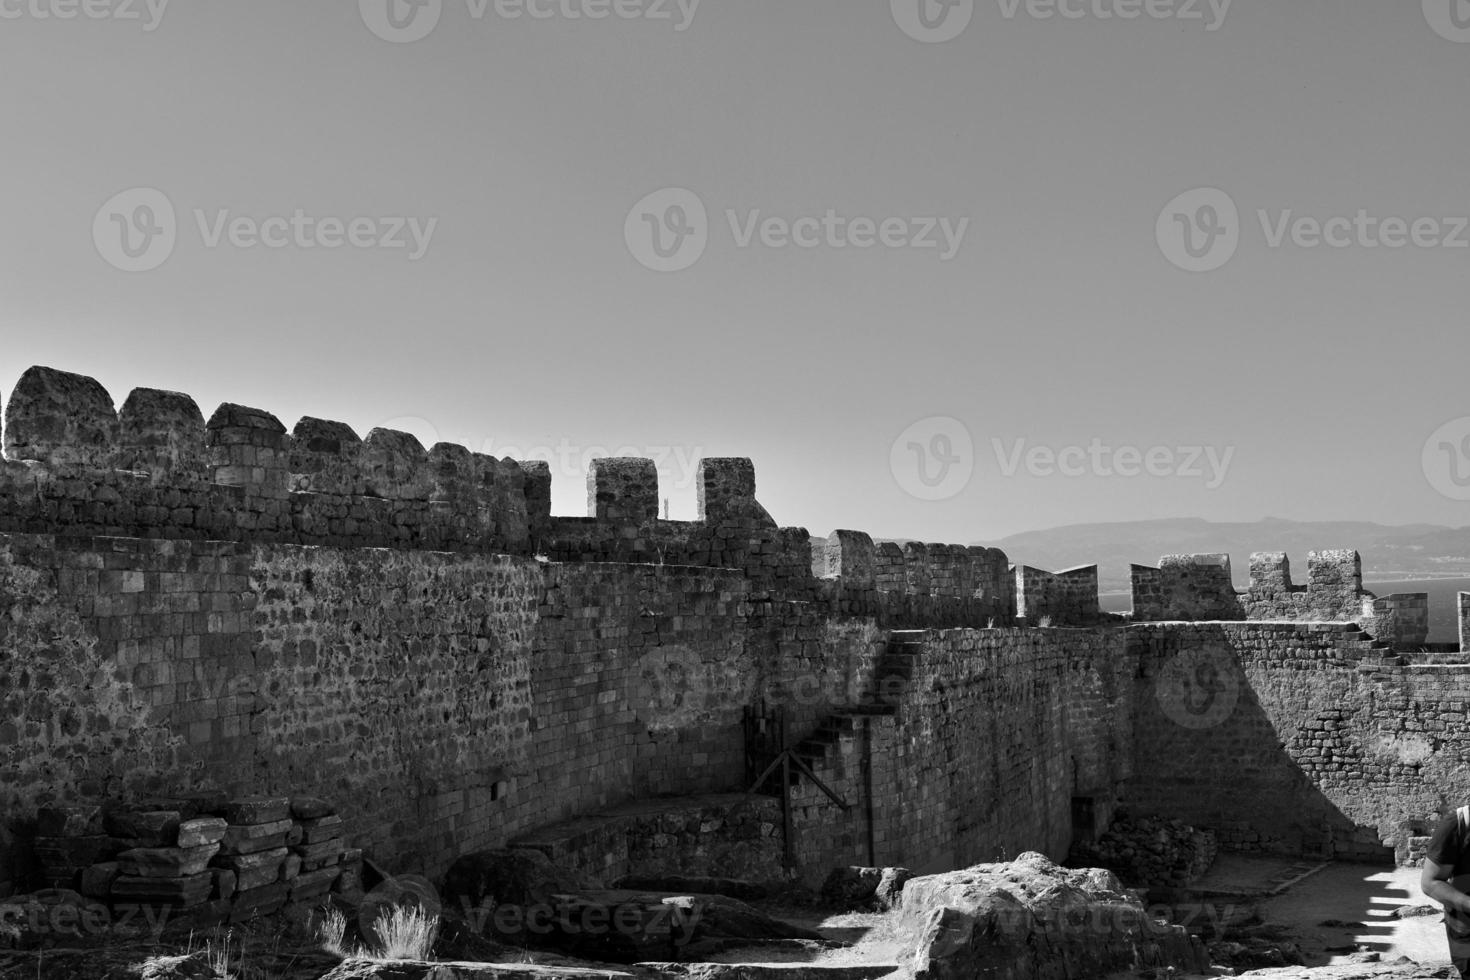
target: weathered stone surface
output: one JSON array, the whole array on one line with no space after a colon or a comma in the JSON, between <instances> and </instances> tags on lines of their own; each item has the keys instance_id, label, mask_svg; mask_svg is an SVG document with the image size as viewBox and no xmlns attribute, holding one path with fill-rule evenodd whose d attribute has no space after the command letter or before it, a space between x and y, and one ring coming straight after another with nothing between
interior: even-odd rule
<instances>
[{"instance_id":1,"label":"weathered stone surface","mask_svg":"<svg viewBox=\"0 0 1470 980\"><path fill-rule=\"evenodd\" d=\"M178 846L183 847L194 847L220 843L224 840L228 826L224 818L212 817L204 817L185 821L180 824L178 832Z\"/></svg>"},{"instance_id":2,"label":"weathered stone surface","mask_svg":"<svg viewBox=\"0 0 1470 980\"><path fill-rule=\"evenodd\" d=\"M112 884L112 898L123 903L129 901L182 907L191 907L201 904L209 898L212 880L208 871L184 877L120 876Z\"/></svg>"},{"instance_id":3,"label":"weathered stone surface","mask_svg":"<svg viewBox=\"0 0 1470 980\"><path fill-rule=\"evenodd\" d=\"M232 855L220 854L214 861L214 866L231 868L237 871L242 871L269 867L277 870L288 854L286 847L277 848L240 855Z\"/></svg>"},{"instance_id":4,"label":"weathered stone surface","mask_svg":"<svg viewBox=\"0 0 1470 980\"><path fill-rule=\"evenodd\" d=\"M237 886L240 891L248 891L257 889L281 881L281 869L284 862L237 870Z\"/></svg>"},{"instance_id":5,"label":"weathered stone surface","mask_svg":"<svg viewBox=\"0 0 1470 980\"><path fill-rule=\"evenodd\" d=\"M157 483L170 478L183 482L193 482L206 476L205 431L204 418L193 398L182 393L142 388L132 390L119 412L119 432L117 464L120 468L145 472Z\"/></svg>"},{"instance_id":6,"label":"weathered stone surface","mask_svg":"<svg viewBox=\"0 0 1470 980\"><path fill-rule=\"evenodd\" d=\"M251 854L263 851L279 849L287 845L289 833L276 833L271 835L252 838L231 838L228 834L222 842L222 853L229 854Z\"/></svg>"},{"instance_id":7,"label":"weathered stone surface","mask_svg":"<svg viewBox=\"0 0 1470 980\"><path fill-rule=\"evenodd\" d=\"M304 844L314 844L340 838L342 836L343 824L342 817L335 815L314 819L305 819L301 821Z\"/></svg>"},{"instance_id":8,"label":"weathered stone surface","mask_svg":"<svg viewBox=\"0 0 1470 980\"><path fill-rule=\"evenodd\" d=\"M313 863L330 860L335 863L339 859L343 849L340 838L332 838L319 843L298 845L293 850L303 861Z\"/></svg>"},{"instance_id":9,"label":"weathered stone surface","mask_svg":"<svg viewBox=\"0 0 1470 980\"><path fill-rule=\"evenodd\" d=\"M1056 976L1102 976L1141 961L1187 972L1204 972L1209 965L1202 943L1179 927L1162 925L1152 920L1146 908L1111 873L1097 869L1067 870L1034 852L1021 855L1012 863L978 865L967 870L913 879L905 884L902 925L919 935L908 964L916 980L968 980L979 975L1020 980Z\"/></svg>"},{"instance_id":10,"label":"weathered stone surface","mask_svg":"<svg viewBox=\"0 0 1470 980\"><path fill-rule=\"evenodd\" d=\"M139 846L171 846L176 843L178 827L181 821L179 812L175 810L161 811L111 811L106 815L105 822L107 832L114 837L138 842Z\"/></svg>"},{"instance_id":11,"label":"weathered stone surface","mask_svg":"<svg viewBox=\"0 0 1470 980\"><path fill-rule=\"evenodd\" d=\"M343 869L335 866L309 872L303 872L290 881L290 901L305 901L328 894L333 886L339 879Z\"/></svg>"},{"instance_id":12,"label":"weathered stone surface","mask_svg":"<svg viewBox=\"0 0 1470 980\"><path fill-rule=\"evenodd\" d=\"M289 854L285 859L282 864L280 876L281 881L289 882L299 876L302 870L302 859L298 856L294 854Z\"/></svg>"},{"instance_id":13,"label":"weathered stone surface","mask_svg":"<svg viewBox=\"0 0 1470 980\"><path fill-rule=\"evenodd\" d=\"M290 799L283 797L248 797L231 800L228 804L223 815L232 828L253 825L267 825L289 820L290 812ZM276 832L284 832L285 827Z\"/></svg>"},{"instance_id":14,"label":"weathered stone surface","mask_svg":"<svg viewBox=\"0 0 1470 980\"><path fill-rule=\"evenodd\" d=\"M874 896L874 901L877 907L884 910L898 909L902 901L902 894L905 884L914 877L913 872L905 868L890 867L882 869L882 874Z\"/></svg>"},{"instance_id":15,"label":"weathered stone surface","mask_svg":"<svg viewBox=\"0 0 1470 980\"><path fill-rule=\"evenodd\" d=\"M292 827L292 823L288 818L274 821L248 824L236 824L227 826L222 841L224 850L228 852L242 852L247 853L260 848L250 846L255 842L266 839L277 838L283 840Z\"/></svg>"},{"instance_id":16,"label":"weathered stone surface","mask_svg":"<svg viewBox=\"0 0 1470 980\"><path fill-rule=\"evenodd\" d=\"M1202 876L1214 862L1218 847L1215 832L1190 826L1182 821L1120 814L1101 838L1094 844L1081 843L1074 847L1069 864L1106 868L1119 875L1125 884L1135 887L1184 887Z\"/></svg>"},{"instance_id":17,"label":"weathered stone surface","mask_svg":"<svg viewBox=\"0 0 1470 980\"><path fill-rule=\"evenodd\" d=\"M122 875L127 876L183 878L202 874L208 866L210 861L219 851L217 843L188 848L167 848L137 849L126 851L119 855L117 860Z\"/></svg>"},{"instance_id":18,"label":"weathered stone surface","mask_svg":"<svg viewBox=\"0 0 1470 980\"><path fill-rule=\"evenodd\" d=\"M6 405L4 431L5 454L9 459L35 461L55 467L108 467L116 448L118 423L111 396L97 381L88 377L39 366L28 369L17 382Z\"/></svg>"}]
</instances>

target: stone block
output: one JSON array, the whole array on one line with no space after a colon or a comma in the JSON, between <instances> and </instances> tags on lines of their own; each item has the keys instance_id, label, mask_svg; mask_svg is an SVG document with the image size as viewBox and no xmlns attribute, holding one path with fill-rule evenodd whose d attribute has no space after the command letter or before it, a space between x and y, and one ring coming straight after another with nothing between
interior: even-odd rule
<instances>
[{"instance_id":1,"label":"stone block","mask_svg":"<svg viewBox=\"0 0 1470 980\"><path fill-rule=\"evenodd\" d=\"M172 878L121 875L114 880L111 893L114 901L129 902L185 908L196 906L206 901L209 897L212 881L211 873L203 872L191 876Z\"/></svg>"},{"instance_id":2,"label":"stone block","mask_svg":"<svg viewBox=\"0 0 1470 980\"><path fill-rule=\"evenodd\" d=\"M227 853L250 853L273 845L267 844L263 845L259 842L276 840L284 841L293 824L289 819L281 819L274 822L238 825L233 824L227 827L222 838L222 848Z\"/></svg>"},{"instance_id":3,"label":"stone block","mask_svg":"<svg viewBox=\"0 0 1470 980\"><path fill-rule=\"evenodd\" d=\"M191 877L204 873L210 861L220 850L217 844L187 848L166 848L136 849L123 852L118 858L121 874L125 876L171 878Z\"/></svg>"},{"instance_id":4,"label":"stone block","mask_svg":"<svg viewBox=\"0 0 1470 980\"><path fill-rule=\"evenodd\" d=\"M311 872L303 872L290 882L290 896L292 901L306 901L324 896L329 893L333 885L339 881L343 871L340 867L335 866Z\"/></svg>"},{"instance_id":5,"label":"stone block","mask_svg":"<svg viewBox=\"0 0 1470 980\"><path fill-rule=\"evenodd\" d=\"M289 853L284 846L272 849L241 855L228 855L222 854L214 860L214 866L229 868L238 872L266 867L277 869Z\"/></svg>"},{"instance_id":6,"label":"stone block","mask_svg":"<svg viewBox=\"0 0 1470 980\"><path fill-rule=\"evenodd\" d=\"M247 825L269 824L287 820L290 815L290 799L282 797L249 797L231 800L227 805L223 815L232 827Z\"/></svg>"},{"instance_id":7,"label":"stone block","mask_svg":"<svg viewBox=\"0 0 1470 980\"><path fill-rule=\"evenodd\" d=\"M331 816L336 813L334 806L319 798L311 797L295 797L290 800L290 815L299 820L307 820L318 819Z\"/></svg>"},{"instance_id":8,"label":"stone block","mask_svg":"<svg viewBox=\"0 0 1470 980\"><path fill-rule=\"evenodd\" d=\"M213 817L203 817L185 821L180 824L178 832L178 847L195 847L221 843L225 835L228 826L223 818Z\"/></svg>"},{"instance_id":9,"label":"stone block","mask_svg":"<svg viewBox=\"0 0 1470 980\"><path fill-rule=\"evenodd\" d=\"M302 861L300 857L294 854L289 854L281 866L280 880L288 882L300 875L302 868Z\"/></svg>"},{"instance_id":10,"label":"stone block","mask_svg":"<svg viewBox=\"0 0 1470 980\"><path fill-rule=\"evenodd\" d=\"M340 860L343 849L341 839L332 839L320 843L300 845L293 849L305 862L319 862L328 858L334 863Z\"/></svg>"},{"instance_id":11,"label":"stone block","mask_svg":"<svg viewBox=\"0 0 1470 980\"><path fill-rule=\"evenodd\" d=\"M114 837L133 842L140 847L167 847L176 845L178 828L181 821L180 813L176 810L138 811L119 811L108 812L104 822L108 834Z\"/></svg>"},{"instance_id":12,"label":"stone block","mask_svg":"<svg viewBox=\"0 0 1470 980\"><path fill-rule=\"evenodd\" d=\"M302 821L303 839L304 844L316 844L335 839L340 839L343 828L343 822L341 816L334 815L321 818Z\"/></svg>"}]
</instances>

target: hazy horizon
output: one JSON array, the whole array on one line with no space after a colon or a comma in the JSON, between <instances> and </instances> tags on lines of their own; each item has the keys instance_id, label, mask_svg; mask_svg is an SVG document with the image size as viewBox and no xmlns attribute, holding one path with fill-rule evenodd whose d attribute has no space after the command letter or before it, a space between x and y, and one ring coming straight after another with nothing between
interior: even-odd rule
<instances>
[{"instance_id":1,"label":"hazy horizon","mask_svg":"<svg viewBox=\"0 0 1470 980\"><path fill-rule=\"evenodd\" d=\"M1068 525L1176 516L1245 523L1265 517L1463 526L1470 522L1470 400L1463 395L1470 138L1459 119L1470 41L1448 0L1406 5L1045 0L752 3L568 0L376 0L307 6L283 1L91 4L111 16L60 18L61 0L29 0L0 14L0 53L16 81L1 115L9 138L0 395L33 363L96 376L119 405L134 386L188 391L207 415L225 400L270 410L289 427L303 415L402 429L500 455L553 457L555 512L585 512L584 462L597 452L660 457L673 518L694 517L693 465L702 456L752 456L762 501L780 524L961 543Z\"/></svg>"}]
</instances>

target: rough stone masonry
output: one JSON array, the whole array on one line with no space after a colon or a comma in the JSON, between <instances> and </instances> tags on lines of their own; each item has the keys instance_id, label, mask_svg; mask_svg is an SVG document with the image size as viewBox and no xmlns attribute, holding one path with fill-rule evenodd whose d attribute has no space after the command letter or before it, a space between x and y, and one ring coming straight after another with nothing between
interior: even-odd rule
<instances>
[{"instance_id":1,"label":"rough stone masonry","mask_svg":"<svg viewBox=\"0 0 1470 980\"><path fill-rule=\"evenodd\" d=\"M842 805L803 780L791 792L794 871L812 881L845 864L941 870L1033 850L1063 859L1075 834L1073 803L1181 819L1216 832L1222 846L1377 859L1397 850L1470 792L1464 769L1470 666L1437 664L1412 652L1416 602L1362 592L1352 551L1313 556L1309 587L1292 585L1283 557L1252 559L1253 590L1236 597L1217 560L1172 560L1135 573L1139 599L1131 618L1098 611L1095 570L1015 570L997 550L917 542L900 548L848 530L823 540L777 524L759 503L750 459L703 460L697 521L659 520L657 474L650 460L596 460L588 477L588 516L552 516L549 469L378 429L362 437L340 422L303 418L290 431L268 410L226 403L206 418L189 395L139 388L119 408L96 381L48 368L29 369L6 402L0 475L0 893L37 881L36 818L42 808L191 793L345 800L343 837L385 868L440 875L455 857L662 797L717 797L749 789L745 709L784 709L792 741ZM770 815L728 821L757 838L781 831ZM622 838L627 855L652 853L649 842ZM725 843L699 852L766 855Z\"/></svg>"}]
</instances>

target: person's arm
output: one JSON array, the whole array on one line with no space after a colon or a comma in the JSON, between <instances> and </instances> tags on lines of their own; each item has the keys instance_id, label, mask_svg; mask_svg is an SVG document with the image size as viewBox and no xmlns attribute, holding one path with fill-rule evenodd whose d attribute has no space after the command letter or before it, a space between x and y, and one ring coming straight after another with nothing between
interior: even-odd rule
<instances>
[{"instance_id":1,"label":"person's arm","mask_svg":"<svg viewBox=\"0 0 1470 980\"><path fill-rule=\"evenodd\" d=\"M1442 865L1426 858L1421 876L1421 889L1426 896L1444 905L1447 909L1470 914L1470 896L1456 888L1449 882L1454 873L1454 866L1450 864Z\"/></svg>"}]
</instances>

